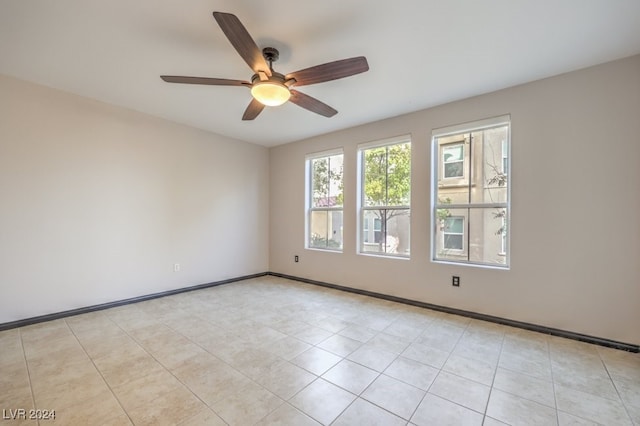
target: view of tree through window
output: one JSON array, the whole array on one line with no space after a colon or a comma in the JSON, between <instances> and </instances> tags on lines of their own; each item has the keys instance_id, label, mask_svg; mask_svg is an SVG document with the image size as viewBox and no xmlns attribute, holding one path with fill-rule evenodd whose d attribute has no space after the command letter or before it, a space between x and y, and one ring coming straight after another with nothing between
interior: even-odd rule
<instances>
[{"instance_id":1,"label":"view of tree through window","mask_svg":"<svg viewBox=\"0 0 640 426\"><path fill-rule=\"evenodd\" d=\"M433 131L433 154L439 160L433 162L434 206L433 260L501 266L508 266L509 178L509 147L510 125L508 116L469 124L466 128L444 129Z\"/></svg>"},{"instance_id":2,"label":"view of tree through window","mask_svg":"<svg viewBox=\"0 0 640 426\"><path fill-rule=\"evenodd\" d=\"M312 248L342 250L343 198L343 185L342 181L343 169L343 154L334 154L332 155L324 155L307 159L309 174L309 185L307 190L309 201L307 247Z\"/></svg>"},{"instance_id":3,"label":"view of tree through window","mask_svg":"<svg viewBox=\"0 0 640 426\"><path fill-rule=\"evenodd\" d=\"M401 142L361 149L361 183L360 252L367 253L387 254L401 256L408 256L410 252L410 201L411 143L406 139Z\"/></svg>"}]
</instances>

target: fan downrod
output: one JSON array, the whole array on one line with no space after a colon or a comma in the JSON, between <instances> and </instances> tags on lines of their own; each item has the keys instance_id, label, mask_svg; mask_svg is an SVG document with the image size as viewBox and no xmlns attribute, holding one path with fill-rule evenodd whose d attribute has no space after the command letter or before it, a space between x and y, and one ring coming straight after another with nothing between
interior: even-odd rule
<instances>
[{"instance_id":1,"label":"fan downrod","mask_svg":"<svg viewBox=\"0 0 640 426\"><path fill-rule=\"evenodd\" d=\"M262 49L262 53L265 59L269 64L270 65L274 62L276 62L279 58L279 52L276 48L270 47L266 47Z\"/></svg>"}]
</instances>

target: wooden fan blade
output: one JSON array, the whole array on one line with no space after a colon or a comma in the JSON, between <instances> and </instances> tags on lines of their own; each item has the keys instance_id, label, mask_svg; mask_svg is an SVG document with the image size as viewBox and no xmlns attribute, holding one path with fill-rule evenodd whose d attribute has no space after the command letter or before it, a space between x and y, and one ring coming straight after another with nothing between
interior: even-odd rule
<instances>
[{"instance_id":1,"label":"wooden fan blade","mask_svg":"<svg viewBox=\"0 0 640 426\"><path fill-rule=\"evenodd\" d=\"M269 76L272 76L270 68L263 56L262 52L257 46L255 42L238 18L234 14L219 12L213 12L213 15L223 32L236 50L254 72L262 71Z\"/></svg>"},{"instance_id":2,"label":"wooden fan blade","mask_svg":"<svg viewBox=\"0 0 640 426\"><path fill-rule=\"evenodd\" d=\"M368 71L369 67L365 56L356 57L323 64L294 72L286 75L286 81L292 78L296 80L294 84L296 86L310 85L338 79Z\"/></svg>"},{"instance_id":3,"label":"wooden fan blade","mask_svg":"<svg viewBox=\"0 0 640 426\"><path fill-rule=\"evenodd\" d=\"M299 106L315 113L322 115L326 117L331 117L335 115L338 111L326 104L310 96L295 90L290 90L291 94L290 101Z\"/></svg>"},{"instance_id":4,"label":"wooden fan blade","mask_svg":"<svg viewBox=\"0 0 640 426\"><path fill-rule=\"evenodd\" d=\"M251 83L247 81L236 80L215 78L198 77L178 76L164 76L164 75L159 77L166 82L172 83L195 84L207 85L230 86L242 86L251 87Z\"/></svg>"},{"instance_id":5,"label":"wooden fan blade","mask_svg":"<svg viewBox=\"0 0 640 426\"><path fill-rule=\"evenodd\" d=\"M265 107L264 105L255 99L252 99L252 100L245 111L243 115L242 120L252 120L256 118L262 111Z\"/></svg>"}]
</instances>

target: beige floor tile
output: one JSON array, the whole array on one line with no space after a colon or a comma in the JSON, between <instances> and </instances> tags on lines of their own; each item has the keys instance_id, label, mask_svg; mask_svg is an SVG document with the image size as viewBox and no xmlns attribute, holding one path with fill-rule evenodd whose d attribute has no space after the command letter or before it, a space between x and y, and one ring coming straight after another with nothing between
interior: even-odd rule
<instances>
[{"instance_id":1,"label":"beige floor tile","mask_svg":"<svg viewBox=\"0 0 640 426\"><path fill-rule=\"evenodd\" d=\"M113 387L113 391L122 406L125 410L130 411L143 405L148 404L155 399L165 394L180 388L184 387L173 375L165 371L160 371L157 373L153 373L138 379L133 380L120 386Z\"/></svg>"},{"instance_id":2,"label":"beige floor tile","mask_svg":"<svg viewBox=\"0 0 640 426\"><path fill-rule=\"evenodd\" d=\"M258 385L254 384L246 388L241 392L227 396L216 403L211 407L223 420L231 426L253 424L268 415L281 405L283 401L275 395Z\"/></svg>"},{"instance_id":3,"label":"beige floor tile","mask_svg":"<svg viewBox=\"0 0 640 426\"><path fill-rule=\"evenodd\" d=\"M213 410L207 407L208 408L202 408L198 411L192 416L185 419L178 425L191 426L225 426L226 424Z\"/></svg>"},{"instance_id":4,"label":"beige floor tile","mask_svg":"<svg viewBox=\"0 0 640 426\"><path fill-rule=\"evenodd\" d=\"M277 408L271 413L255 425L258 426L286 426L290 425L301 426L317 426L321 424L311 418L287 403L284 403Z\"/></svg>"},{"instance_id":5,"label":"beige floor tile","mask_svg":"<svg viewBox=\"0 0 640 426\"><path fill-rule=\"evenodd\" d=\"M111 355L123 354L123 356L128 356L135 352L139 352L141 348L134 340L123 332L122 333L100 336L93 336L79 339L80 343L90 357L94 359L105 357Z\"/></svg>"},{"instance_id":6,"label":"beige floor tile","mask_svg":"<svg viewBox=\"0 0 640 426\"><path fill-rule=\"evenodd\" d=\"M554 383L560 386L577 390L608 399L616 400L619 398L618 393L610 377L604 369L592 370L581 368L577 371L573 371L569 368L562 371L557 371L553 366L553 379Z\"/></svg>"},{"instance_id":7,"label":"beige floor tile","mask_svg":"<svg viewBox=\"0 0 640 426\"><path fill-rule=\"evenodd\" d=\"M64 319L59 319L57 320L49 321L23 327L20 329L22 340L24 345L36 344L40 344L52 339L57 339L59 338L73 336L72 332L67 325Z\"/></svg>"},{"instance_id":8,"label":"beige floor tile","mask_svg":"<svg viewBox=\"0 0 640 426\"><path fill-rule=\"evenodd\" d=\"M379 376L378 372L351 361L347 360L342 360L323 375L324 379L354 394L359 395Z\"/></svg>"},{"instance_id":9,"label":"beige floor tile","mask_svg":"<svg viewBox=\"0 0 640 426\"><path fill-rule=\"evenodd\" d=\"M432 329L433 325L426 329L421 336L416 339L415 342L423 345L444 351L448 353L454 349L460 338L463 333L463 329L455 328L446 331L438 330L435 331Z\"/></svg>"},{"instance_id":10,"label":"beige floor tile","mask_svg":"<svg viewBox=\"0 0 640 426\"><path fill-rule=\"evenodd\" d=\"M376 331L359 325L354 324L347 327L339 332L338 334L352 339L360 342L365 343L375 336L377 333Z\"/></svg>"},{"instance_id":11,"label":"beige floor tile","mask_svg":"<svg viewBox=\"0 0 640 426\"><path fill-rule=\"evenodd\" d=\"M101 379L99 374L91 360L85 360L78 362L66 363L65 360L56 359L51 365L56 368L43 370L39 370L31 372L31 384L36 395L42 391L50 391L57 386L67 383L74 383L92 379Z\"/></svg>"},{"instance_id":12,"label":"beige floor tile","mask_svg":"<svg viewBox=\"0 0 640 426\"><path fill-rule=\"evenodd\" d=\"M107 382L112 387L116 387L153 373L157 373L165 369L153 357L144 352L129 356L118 356L117 353L93 360L96 366Z\"/></svg>"},{"instance_id":13,"label":"beige floor tile","mask_svg":"<svg viewBox=\"0 0 640 426\"><path fill-rule=\"evenodd\" d=\"M484 426L510 426L505 423L499 421L490 417L487 416L486 415L482 424Z\"/></svg>"},{"instance_id":14,"label":"beige floor tile","mask_svg":"<svg viewBox=\"0 0 640 426\"><path fill-rule=\"evenodd\" d=\"M185 388L178 388L166 393L148 403L127 411L127 413L133 421L136 426L145 425L175 425L189 418L207 406Z\"/></svg>"},{"instance_id":15,"label":"beige floor tile","mask_svg":"<svg viewBox=\"0 0 640 426\"><path fill-rule=\"evenodd\" d=\"M425 395L424 391L412 386L387 376L381 375L362 393L361 397L378 406L383 408L400 417L409 420Z\"/></svg>"},{"instance_id":16,"label":"beige floor tile","mask_svg":"<svg viewBox=\"0 0 640 426\"><path fill-rule=\"evenodd\" d=\"M155 349L149 349L149 353L166 368L170 370L174 370L189 364L194 357L204 354L208 354L204 349L193 343L189 342L178 346L166 346Z\"/></svg>"},{"instance_id":17,"label":"beige floor tile","mask_svg":"<svg viewBox=\"0 0 640 426\"><path fill-rule=\"evenodd\" d=\"M503 351L500 356L498 366L506 369L524 374L544 380L551 381L552 379L552 375L551 364L548 355L541 356L528 351L518 352L507 352Z\"/></svg>"},{"instance_id":18,"label":"beige floor tile","mask_svg":"<svg viewBox=\"0 0 640 426\"><path fill-rule=\"evenodd\" d=\"M111 391L97 371L93 370L86 373L80 376L76 376L72 379L66 379L60 382L52 382L46 386L40 387L36 384L33 388L36 403L39 408L51 407L51 409L60 409L73 406L88 400L97 398L101 396L106 397L111 395Z\"/></svg>"},{"instance_id":19,"label":"beige floor tile","mask_svg":"<svg viewBox=\"0 0 640 426\"><path fill-rule=\"evenodd\" d=\"M287 362L283 361L275 364L263 375L256 379L257 382L276 395L284 400L288 400L312 382L318 377L302 368Z\"/></svg>"},{"instance_id":20,"label":"beige floor tile","mask_svg":"<svg viewBox=\"0 0 640 426\"><path fill-rule=\"evenodd\" d=\"M80 348L70 348L51 354L42 354L36 357L28 359L28 366L30 374L32 380L36 381L44 377L56 374L62 374L66 371L71 370L81 370L83 369L96 370L86 352Z\"/></svg>"},{"instance_id":21,"label":"beige floor tile","mask_svg":"<svg viewBox=\"0 0 640 426\"><path fill-rule=\"evenodd\" d=\"M494 388L531 400L550 407L555 408L555 398L553 385L551 382L532 377L527 375L500 368L498 368L493 385Z\"/></svg>"},{"instance_id":22,"label":"beige floor tile","mask_svg":"<svg viewBox=\"0 0 640 426\"><path fill-rule=\"evenodd\" d=\"M412 341L419 337L422 333L424 331L424 327L416 327L415 323L411 323L400 319L395 321L382 331L386 334L393 335L400 338L404 340Z\"/></svg>"},{"instance_id":23,"label":"beige floor tile","mask_svg":"<svg viewBox=\"0 0 640 426\"><path fill-rule=\"evenodd\" d=\"M391 409L404 413L399 425L411 418L412 424L481 424L496 426L508 424L640 424L640 355L528 331L272 277L259 278L0 332L0 406L58 409L56 424L132 425L127 409L137 424L226 424L212 407L222 410L231 423L290 424L377 424L395 424L399 417Z\"/></svg>"},{"instance_id":24,"label":"beige floor tile","mask_svg":"<svg viewBox=\"0 0 640 426\"><path fill-rule=\"evenodd\" d=\"M4 366L0 366L0 389L6 388L21 387L25 385L29 386L29 376L26 364L24 359Z\"/></svg>"},{"instance_id":25,"label":"beige floor tile","mask_svg":"<svg viewBox=\"0 0 640 426\"><path fill-rule=\"evenodd\" d=\"M73 334L69 333L69 334L49 339L40 339L24 343L24 350L27 360L29 360L36 357L49 356L57 352L66 352L73 351L84 352L77 339Z\"/></svg>"},{"instance_id":26,"label":"beige floor tile","mask_svg":"<svg viewBox=\"0 0 640 426\"><path fill-rule=\"evenodd\" d=\"M0 387L0 410L13 410L24 409L28 411L29 409L36 408L32 397L31 390L28 384L25 385L20 387ZM8 417L16 417L13 415L8 415Z\"/></svg>"},{"instance_id":27,"label":"beige floor tile","mask_svg":"<svg viewBox=\"0 0 640 426\"><path fill-rule=\"evenodd\" d=\"M628 405L626 407L629 415L632 421L635 425L640 425L640 406L636 406Z\"/></svg>"},{"instance_id":28,"label":"beige floor tile","mask_svg":"<svg viewBox=\"0 0 640 426\"><path fill-rule=\"evenodd\" d=\"M126 424L127 419L125 413L113 395L101 395L92 399L64 408L51 408L56 410L55 425L67 425L71 426L84 425L102 425L111 424L115 425Z\"/></svg>"},{"instance_id":29,"label":"beige floor tile","mask_svg":"<svg viewBox=\"0 0 640 426\"><path fill-rule=\"evenodd\" d=\"M287 336L277 341L264 346L261 348L283 359L288 361L312 347L313 346L296 338L295 337Z\"/></svg>"},{"instance_id":30,"label":"beige floor tile","mask_svg":"<svg viewBox=\"0 0 640 426\"><path fill-rule=\"evenodd\" d=\"M406 358L440 369L449 357L450 353L423 345L418 343L413 343L407 347L401 355Z\"/></svg>"},{"instance_id":31,"label":"beige floor tile","mask_svg":"<svg viewBox=\"0 0 640 426\"><path fill-rule=\"evenodd\" d=\"M364 366L380 372L384 371L397 357L397 355L393 353L381 349L370 347L365 344L348 356L347 359L351 360Z\"/></svg>"},{"instance_id":32,"label":"beige floor tile","mask_svg":"<svg viewBox=\"0 0 640 426\"><path fill-rule=\"evenodd\" d=\"M296 338L312 345L316 345L320 343L335 334L321 328L309 325L308 327L302 330L294 335Z\"/></svg>"},{"instance_id":33,"label":"beige floor tile","mask_svg":"<svg viewBox=\"0 0 640 426\"><path fill-rule=\"evenodd\" d=\"M400 356L384 371L384 374L426 391L428 390L438 374L439 370L416 361Z\"/></svg>"},{"instance_id":34,"label":"beige floor tile","mask_svg":"<svg viewBox=\"0 0 640 426\"><path fill-rule=\"evenodd\" d=\"M316 375L322 375L341 360L342 358L322 349L315 347L311 348L292 359L291 362L303 368Z\"/></svg>"},{"instance_id":35,"label":"beige floor tile","mask_svg":"<svg viewBox=\"0 0 640 426\"><path fill-rule=\"evenodd\" d=\"M438 376L429 390L429 393L433 394L465 407L481 413L485 412L491 389L490 387L446 372L441 372Z\"/></svg>"},{"instance_id":36,"label":"beige floor tile","mask_svg":"<svg viewBox=\"0 0 640 426\"><path fill-rule=\"evenodd\" d=\"M356 425L379 426L403 426L407 424L406 420L400 418L363 399L357 398L336 420L331 426L349 426Z\"/></svg>"},{"instance_id":37,"label":"beige floor tile","mask_svg":"<svg viewBox=\"0 0 640 426\"><path fill-rule=\"evenodd\" d=\"M320 378L308 386L289 401L292 405L322 424L327 425L337 418L356 397L356 396Z\"/></svg>"},{"instance_id":38,"label":"beige floor tile","mask_svg":"<svg viewBox=\"0 0 640 426\"><path fill-rule=\"evenodd\" d=\"M331 316L327 316L322 318L317 318L313 320L308 321L310 324L323 329L332 333L337 333L341 331L350 325L351 325L348 321L342 320Z\"/></svg>"},{"instance_id":39,"label":"beige floor tile","mask_svg":"<svg viewBox=\"0 0 640 426\"><path fill-rule=\"evenodd\" d=\"M496 368L492 364L482 361L463 357L455 355L451 355L443 367L443 370L489 386L492 384Z\"/></svg>"},{"instance_id":40,"label":"beige floor tile","mask_svg":"<svg viewBox=\"0 0 640 426\"><path fill-rule=\"evenodd\" d=\"M10 367L14 364L21 362L24 362L25 357L23 350L21 346L13 348L13 347L2 348L0 351L0 370L1 372L3 367Z\"/></svg>"},{"instance_id":41,"label":"beige floor tile","mask_svg":"<svg viewBox=\"0 0 640 426\"><path fill-rule=\"evenodd\" d=\"M379 333L371 339L366 343L367 346L375 348L384 350L398 355L404 351L408 347L412 340L407 339L384 333Z\"/></svg>"},{"instance_id":42,"label":"beige floor tile","mask_svg":"<svg viewBox=\"0 0 640 426\"><path fill-rule=\"evenodd\" d=\"M491 417L508 424L537 425L557 425L557 414L555 409L543 405L493 388L488 404L486 414Z\"/></svg>"},{"instance_id":43,"label":"beige floor tile","mask_svg":"<svg viewBox=\"0 0 640 426\"><path fill-rule=\"evenodd\" d=\"M337 334L330 337L317 345L318 347L333 353L338 356L343 357L347 356L360 347L362 343L356 340Z\"/></svg>"},{"instance_id":44,"label":"beige floor tile","mask_svg":"<svg viewBox=\"0 0 640 426\"><path fill-rule=\"evenodd\" d=\"M559 426L599 426L599 424L595 422L588 420L560 411L558 411L558 422Z\"/></svg>"},{"instance_id":45,"label":"beige floor tile","mask_svg":"<svg viewBox=\"0 0 640 426\"><path fill-rule=\"evenodd\" d=\"M210 366L205 369L198 369L197 365L186 365L184 368L176 370L174 373L179 380L183 383L196 395L203 401L210 406L222 399L227 395L238 393L253 384L251 380L232 367L221 362L214 367Z\"/></svg>"},{"instance_id":46,"label":"beige floor tile","mask_svg":"<svg viewBox=\"0 0 640 426\"><path fill-rule=\"evenodd\" d=\"M420 426L480 426L484 423L482 414L476 412L431 394L427 394L418 407L411 419L411 423Z\"/></svg>"},{"instance_id":47,"label":"beige floor tile","mask_svg":"<svg viewBox=\"0 0 640 426\"><path fill-rule=\"evenodd\" d=\"M472 340L466 340L468 341L461 340L456 346L451 354L463 357L478 360L489 363L497 366L500 355L502 346L501 341L497 344L491 343L489 341L485 342Z\"/></svg>"},{"instance_id":48,"label":"beige floor tile","mask_svg":"<svg viewBox=\"0 0 640 426\"><path fill-rule=\"evenodd\" d=\"M556 400L558 410L589 420L608 425L608 424L621 426L626 425L632 425L631 421L621 401L616 401L600 397L587 393L559 386L555 386Z\"/></svg>"}]
</instances>

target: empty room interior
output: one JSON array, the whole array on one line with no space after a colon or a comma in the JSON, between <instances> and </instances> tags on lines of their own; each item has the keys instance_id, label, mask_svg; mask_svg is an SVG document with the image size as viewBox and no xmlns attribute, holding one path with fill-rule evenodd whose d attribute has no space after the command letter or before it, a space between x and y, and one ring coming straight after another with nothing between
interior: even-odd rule
<instances>
[{"instance_id":1,"label":"empty room interior","mask_svg":"<svg viewBox=\"0 0 640 426\"><path fill-rule=\"evenodd\" d=\"M640 2L634 0L538 2L485 1L315 2L271 2L34 1L0 3L0 425L601 425L640 425Z\"/></svg>"}]
</instances>

